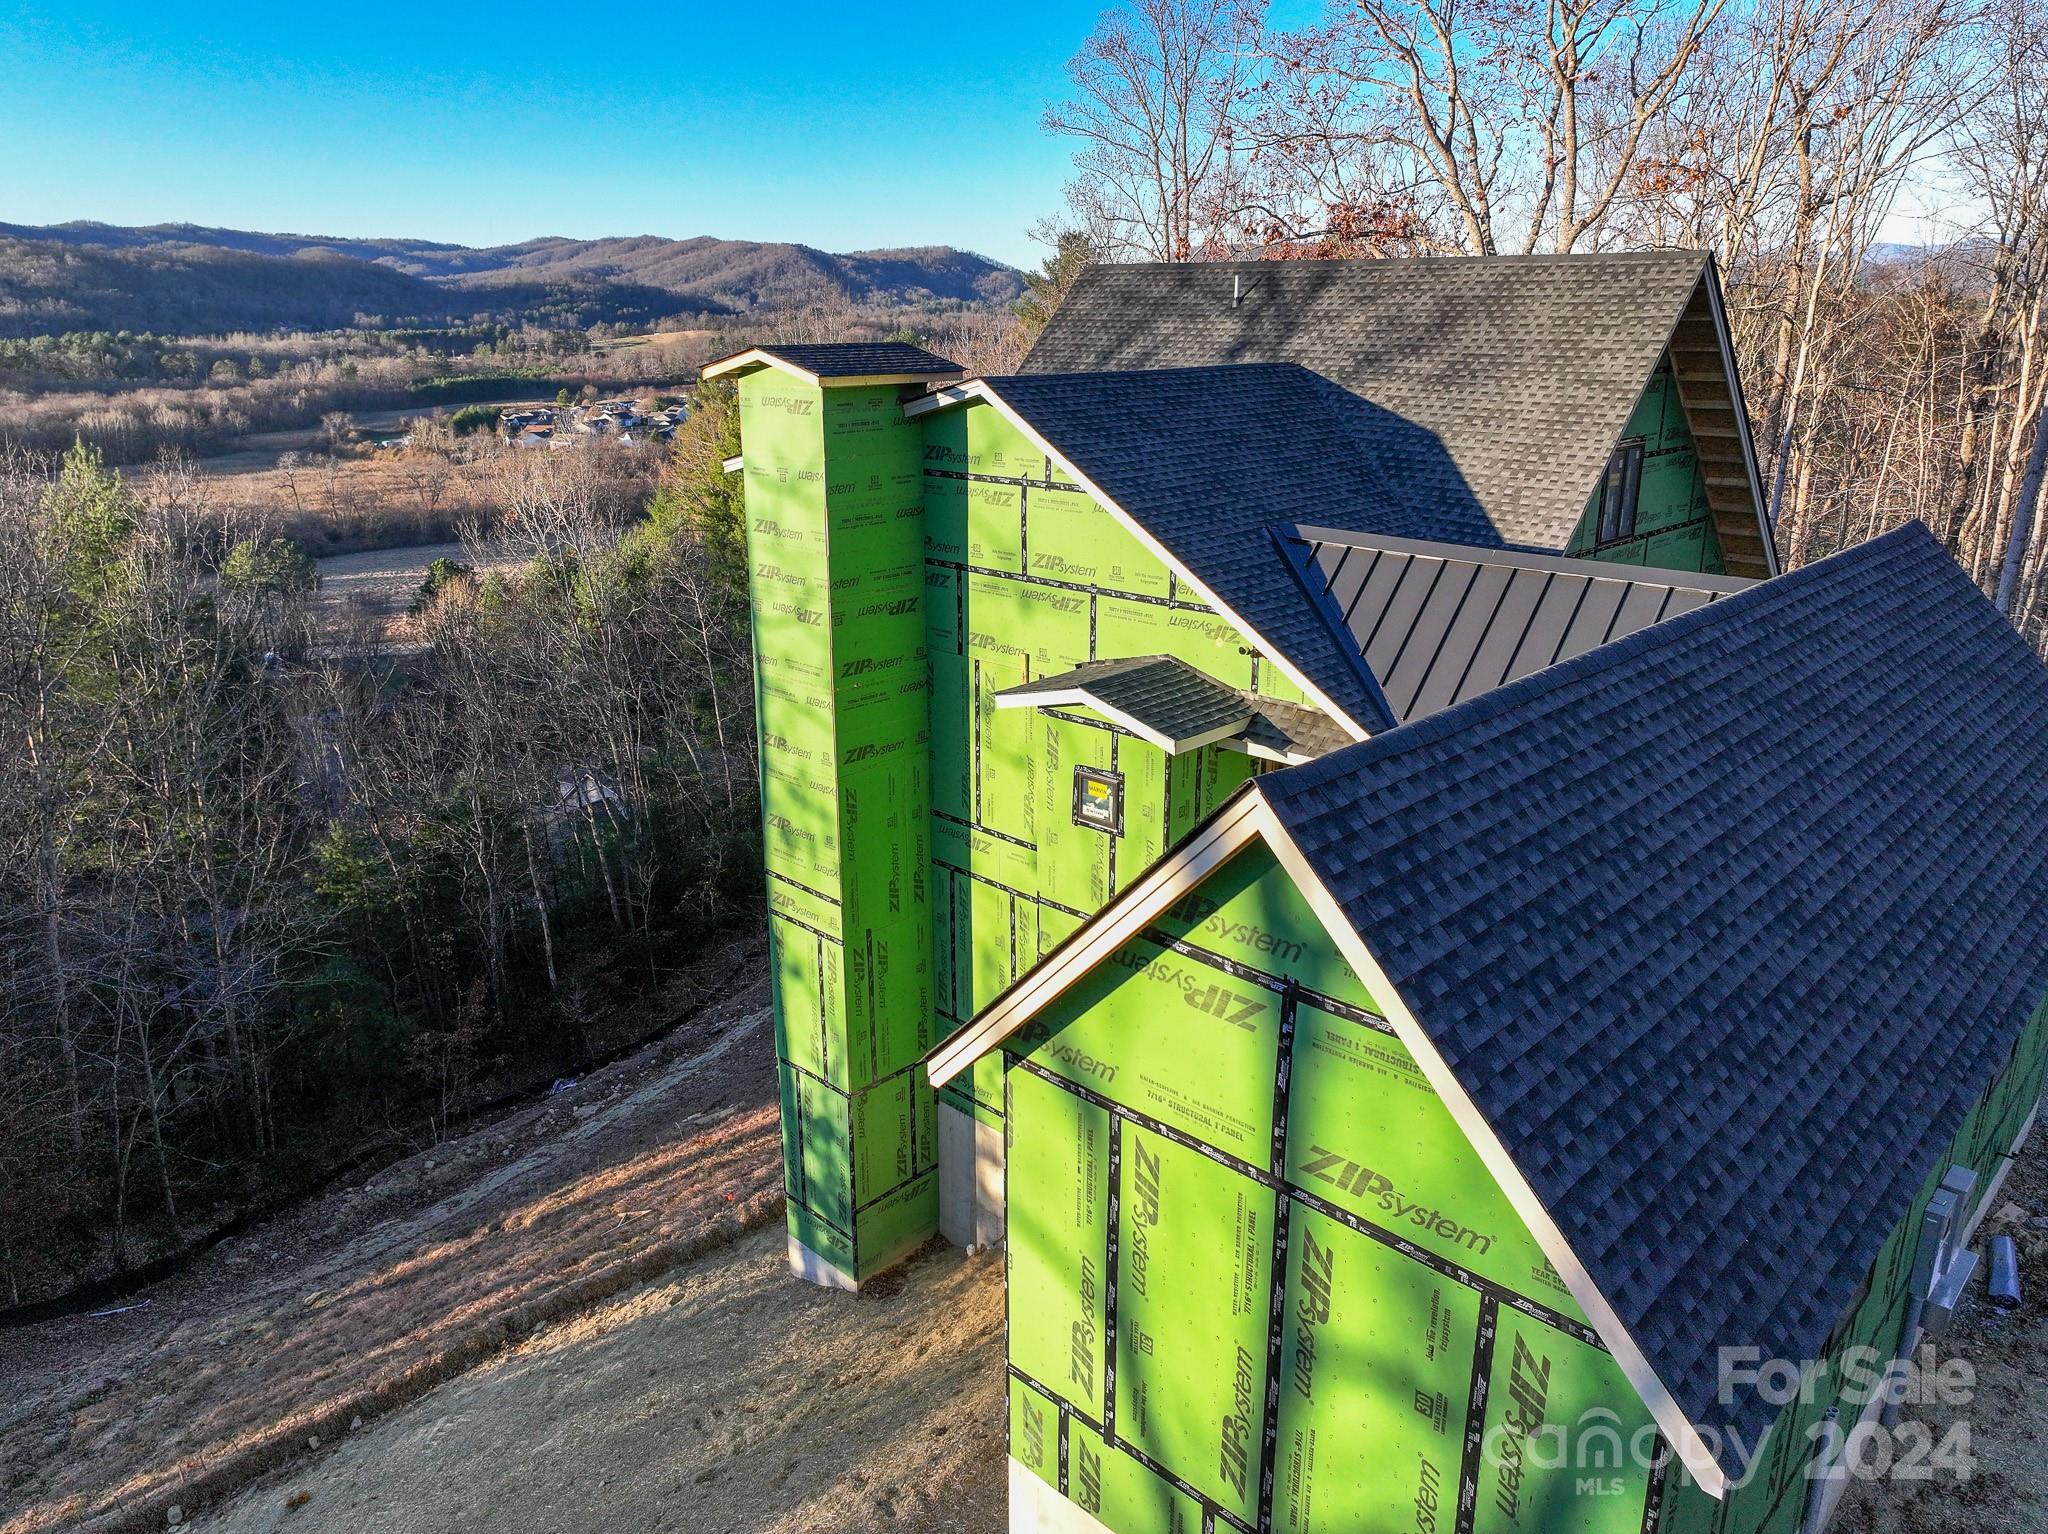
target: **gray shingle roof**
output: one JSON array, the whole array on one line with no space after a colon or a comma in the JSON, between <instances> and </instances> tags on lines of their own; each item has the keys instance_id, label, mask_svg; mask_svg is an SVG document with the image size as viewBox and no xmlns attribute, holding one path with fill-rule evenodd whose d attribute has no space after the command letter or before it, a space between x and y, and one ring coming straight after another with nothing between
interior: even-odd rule
<instances>
[{"instance_id":1,"label":"gray shingle roof","mask_svg":"<svg viewBox=\"0 0 2048 1534\"><path fill-rule=\"evenodd\" d=\"M1277 760L1297 762L1311 760L1352 744L1352 739L1328 716L1318 710L1269 698L1255 698L1256 713L1243 734L1247 743Z\"/></svg>"},{"instance_id":2,"label":"gray shingle roof","mask_svg":"<svg viewBox=\"0 0 2048 1534\"><path fill-rule=\"evenodd\" d=\"M820 378L883 375L958 375L965 370L958 364L912 344L894 341L865 343L766 344L746 350L764 352Z\"/></svg>"},{"instance_id":3,"label":"gray shingle roof","mask_svg":"<svg viewBox=\"0 0 2048 1534\"><path fill-rule=\"evenodd\" d=\"M983 384L1030 422L1071 464L1135 520L1358 724L1370 731L1394 722L1348 635L1340 635L1305 596L1267 530L1274 525L1327 519L1333 509L1385 505L1384 486L1359 452L1340 412L1366 408L1303 367L1280 364L1135 372L994 377Z\"/></svg>"},{"instance_id":4,"label":"gray shingle roof","mask_svg":"<svg viewBox=\"0 0 2048 1534\"><path fill-rule=\"evenodd\" d=\"M1329 620L1352 635L1397 719L1408 722L1755 584L1746 580L1596 561L1491 551L1320 528L1300 528L1283 535L1281 543Z\"/></svg>"},{"instance_id":5,"label":"gray shingle roof","mask_svg":"<svg viewBox=\"0 0 2048 1534\"><path fill-rule=\"evenodd\" d=\"M1070 700L1137 722L1176 751L1218 740L1239 741L1274 760L1306 761L1351 744L1353 739L1327 715L1316 709L1227 687L1178 657L1158 656L1093 660L1069 671L1000 690L994 695L1000 706L1047 706Z\"/></svg>"},{"instance_id":6,"label":"gray shingle roof","mask_svg":"<svg viewBox=\"0 0 2048 1534\"><path fill-rule=\"evenodd\" d=\"M1717 1348L1758 1345L1766 1358L1815 1358L1963 1117L2002 1066L2048 982L2048 671L1918 525L1638 633L1417 723L1257 784L1692 1420L1755 1435L1777 1412L1751 1390L1716 1404Z\"/></svg>"},{"instance_id":7,"label":"gray shingle roof","mask_svg":"<svg viewBox=\"0 0 2048 1534\"><path fill-rule=\"evenodd\" d=\"M1175 657L1158 655L1091 661L1070 671L999 690L994 697L1013 705L1032 704L1078 695L1088 704L1138 722L1166 742L1197 744L1242 730L1253 718L1253 709L1243 695Z\"/></svg>"},{"instance_id":8,"label":"gray shingle roof","mask_svg":"<svg viewBox=\"0 0 2048 1534\"><path fill-rule=\"evenodd\" d=\"M1593 256L1180 264L1100 265L1084 270L1023 365L1028 374L1289 362L1302 364L1378 409L1355 423L1392 478L1416 496L1402 525L1346 519L1379 533L1553 551L1564 548L1632 407L1708 266L1701 252L1673 251ZM1409 462L1419 440L1432 451ZM1432 486L1448 468L1452 483Z\"/></svg>"}]
</instances>

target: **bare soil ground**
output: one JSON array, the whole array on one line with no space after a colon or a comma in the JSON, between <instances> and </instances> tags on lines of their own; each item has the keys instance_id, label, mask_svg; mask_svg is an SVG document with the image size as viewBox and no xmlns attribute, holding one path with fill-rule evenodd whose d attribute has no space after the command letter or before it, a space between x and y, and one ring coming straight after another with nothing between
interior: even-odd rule
<instances>
[{"instance_id":1,"label":"bare soil ground","mask_svg":"<svg viewBox=\"0 0 2048 1534\"><path fill-rule=\"evenodd\" d=\"M2039 1534L2048 1528L2048 1291L2048 1126L2037 1126L1978 1233L1979 1273L1972 1283L1972 1299L1932 1354L1938 1364L1961 1360L1975 1373L1968 1400L1901 1406L1898 1422L1903 1432L1914 1422L1924 1424L1934 1445L1961 1427L1968 1448L1963 1470L1937 1469L1929 1479L1893 1472L1856 1481L1844 1498L1830 1534ZM1986 1242L2000 1232L2014 1235L2019 1246L2023 1304L2008 1315L1991 1308L1983 1298Z\"/></svg>"},{"instance_id":2,"label":"bare soil ground","mask_svg":"<svg viewBox=\"0 0 2048 1534\"><path fill-rule=\"evenodd\" d=\"M660 1041L558 1094L516 1109L222 1246L117 1315L73 1318L0 1333L0 1534L72 1527L99 1530L163 1527L173 1505L188 1511L381 1417L526 1338L540 1325L588 1308L767 1224L779 1225L781 1193L771 1030L759 979Z\"/></svg>"},{"instance_id":3,"label":"bare soil ground","mask_svg":"<svg viewBox=\"0 0 2048 1534\"><path fill-rule=\"evenodd\" d=\"M886 1296L829 1294L790 1277L779 1223L574 1320L556 1325L319 1456L251 1487L196 1527L208 1534L465 1534L522 1527L560 1534L1000 1534L1005 1525L1001 1258L934 1246L908 1266Z\"/></svg>"}]
</instances>

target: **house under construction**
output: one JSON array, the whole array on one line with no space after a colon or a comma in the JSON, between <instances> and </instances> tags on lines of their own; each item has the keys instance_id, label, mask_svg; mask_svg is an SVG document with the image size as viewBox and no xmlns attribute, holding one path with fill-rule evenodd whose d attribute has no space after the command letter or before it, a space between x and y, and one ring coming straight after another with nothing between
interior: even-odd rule
<instances>
[{"instance_id":1,"label":"house under construction","mask_svg":"<svg viewBox=\"0 0 2048 1534\"><path fill-rule=\"evenodd\" d=\"M1779 581L1712 262L1675 252L1599 257L1107 267L1086 271L1017 376L980 379L906 344L756 347L706 369L736 381L742 424L791 1259L812 1280L856 1288L940 1229L961 1244L1008 1243L1014 1528L1150 1530L1800 1528L1806 1456L1776 1415L1703 1416L1697 1361L1740 1330L1826 1358L1820 1319L1897 1343L1923 1252L1942 1273L2039 1089L2048 859L2007 856L2011 908L1965 932L1928 902L1858 924L1851 829L1895 872L1981 905L1990 837L2041 798L2041 669L1919 533ZM1870 1111L1922 1160L1837 1187L1828 1283L1794 1306L1800 1275L1742 1276L1803 1213L1779 1173L1849 1178L1844 1161L1778 1155L1708 1198L1655 1158L1757 1152L1765 1121L1803 1146ZM1928 991L1860 1036L1841 996L1807 997L1790 1029L1789 930L1809 965L1881 932ZM1513 1456L1550 1419L1601 1411L1658 1446L1596 1494ZM1773 779L1888 724L1853 822L1830 794L1774 820ZM1921 827L1970 761L2009 797ZM1723 1428L1767 1435L1776 1479L1736 1472L1710 1439ZM1713 1110L1670 1120L1674 1082ZM1933 717L1930 680L1975 704ZM1932 1246L1915 1234L1925 1205L1948 1220ZM1897 668L1922 668L1917 688L1877 689ZM1942 1062L1902 1039L1944 1038Z\"/></svg>"}]
</instances>

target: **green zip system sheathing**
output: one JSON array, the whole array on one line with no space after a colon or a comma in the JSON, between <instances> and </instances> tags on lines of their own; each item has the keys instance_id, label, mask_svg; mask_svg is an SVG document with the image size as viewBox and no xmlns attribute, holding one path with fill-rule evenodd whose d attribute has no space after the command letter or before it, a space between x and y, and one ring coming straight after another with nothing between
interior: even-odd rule
<instances>
[{"instance_id":1,"label":"green zip system sheathing","mask_svg":"<svg viewBox=\"0 0 2048 1534\"><path fill-rule=\"evenodd\" d=\"M1234 1529L1302 1534L1554 1534L1795 1534L1804 1508L1814 1432L1839 1392L1788 1408L1763 1444L1753 1475L1716 1503L1668 1460L1646 1407L1468 1141L1270 853L1242 851L1056 1001L1006 1046L1011 1457L1116 1534ZM1978 1170L1980 1194L2026 1121L2048 1070L2048 1008L2002 1078L1958 1133L1949 1161ZM1870 1292L1830 1345L1830 1359L1858 1341L1891 1358L1904 1324L1917 1206L1876 1265Z\"/></svg>"},{"instance_id":2,"label":"green zip system sheathing","mask_svg":"<svg viewBox=\"0 0 2048 1534\"><path fill-rule=\"evenodd\" d=\"M1008 1051L1008 1234L1012 1457L1118 1534L1214 1529L1411 1533L1416 1529L1638 1531L1661 1495L1661 1477L1643 1466L1603 1471L1599 1497L1581 1497L1581 1469L1541 1465L1519 1447L1547 1425L1604 1405L1622 1439L1650 1430L1648 1415L1530 1235L1278 865L1260 848L1241 853L1042 1014Z\"/></svg>"},{"instance_id":3,"label":"green zip system sheathing","mask_svg":"<svg viewBox=\"0 0 2048 1534\"><path fill-rule=\"evenodd\" d=\"M936 1222L936 1136L931 1093L914 1065L932 1040L929 882L928 679L924 663L919 432L903 418L895 386L818 387L771 368L741 380L768 891L790 1234L840 1282L859 1282L922 1241Z\"/></svg>"},{"instance_id":4,"label":"green zip system sheathing","mask_svg":"<svg viewBox=\"0 0 2048 1534\"><path fill-rule=\"evenodd\" d=\"M1225 798L1254 768L1247 756L1213 747L1173 757L1089 710L996 708L996 691L1101 657L1172 653L1230 685L1301 703L1302 693L994 409L979 405L906 423L895 386L815 385L771 367L740 380L771 930L791 1235L837 1279L858 1284L937 1229L935 1102L915 1062L936 1037L971 1016ZM988 1061L946 1101L990 1126L1001 1123L1001 1064ZM1079 773L1116 785L1115 824L1082 823L1073 803Z\"/></svg>"},{"instance_id":5,"label":"green zip system sheathing","mask_svg":"<svg viewBox=\"0 0 2048 1534\"><path fill-rule=\"evenodd\" d=\"M1220 745L1172 756L1087 709L997 708L996 692L1097 659L1171 654L1229 686L1300 704L1305 694L992 404L977 401L905 422L896 386L816 384L769 367L741 379L771 919L791 1227L803 1248L854 1282L872 1274L937 1227L935 1102L913 1062L928 1043L963 1024L1224 800L1258 764ZM1004 1110L1001 1063L987 1058L938 1099L998 1135ZM1074 800L1081 775L1115 789L1114 823L1083 822ZM1636 410L1638 421L1662 421L1677 408L1668 389Z\"/></svg>"},{"instance_id":6,"label":"green zip system sheathing","mask_svg":"<svg viewBox=\"0 0 2048 1534\"><path fill-rule=\"evenodd\" d=\"M1173 757L1086 709L998 709L995 692L1099 658L1172 654L1226 684L1299 704L1304 694L1005 417L984 403L927 416L924 437L926 622L932 684L933 952L939 1031L943 1036L974 1015L1226 797L1256 765L1241 753L1213 747ZM941 1094L946 1103L991 1125L1001 1122L1001 1063L989 1059ZM1073 808L1077 772L1106 774L1121 790L1121 822L1114 831L1079 822Z\"/></svg>"},{"instance_id":7,"label":"green zip system sheathing","mask_svg":"<svg viewBox=\"0 0 2048 1534\"><path fill-rule=\"evenodd\" d=\"M1641 441L1644 450L1634 534L1603 544L1598 540L1603 489L1597 487L1564 553L1569 557L1599 559L1671 570L1724 573L1724 566L1706 486L1680 392L1668 356L1661 360L1623 429L1621 442Z\"/></svg>"}]
</instances>

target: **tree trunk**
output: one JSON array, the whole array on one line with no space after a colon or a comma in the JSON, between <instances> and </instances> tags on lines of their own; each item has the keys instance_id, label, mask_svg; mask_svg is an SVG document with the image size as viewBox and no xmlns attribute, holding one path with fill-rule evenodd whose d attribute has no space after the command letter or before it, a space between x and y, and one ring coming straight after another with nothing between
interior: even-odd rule
<instances>
[{"instance_id":1,"label":"tree trunk","mask_svg":"<svg viewBox=\"0 0 2048 1534\"><path fill-rule=\"evenodd\" d=\"M2010 617L2021 564L2029 543L2044 470L2044 463L2048 463L2048 406L2037 413L2032 445L2016 501L1995 600L2000 612Z\"/></svg>"}]
</instances>

